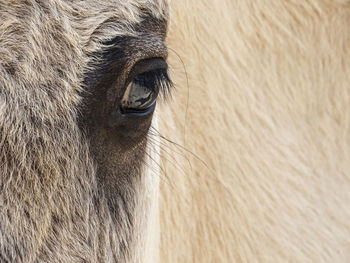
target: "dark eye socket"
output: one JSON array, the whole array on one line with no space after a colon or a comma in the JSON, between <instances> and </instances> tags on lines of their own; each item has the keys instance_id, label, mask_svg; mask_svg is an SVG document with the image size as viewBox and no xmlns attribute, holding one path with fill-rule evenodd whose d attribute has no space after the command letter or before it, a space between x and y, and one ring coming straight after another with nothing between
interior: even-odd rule
<instances>
[{"instance_id":1,"label":"dark eye socket","mask_svg":"<svg viewBox=\"0 0 350 263\"><path fill-rule=\"evenodd\" d=\"M156 102L159 92L165 93L168 92L172 84L168 76L166 63L163 59L158 58L154 59L149 59L138 62L131 71L128 83L121 101L121 112L124 114L143 114L152 112Z\"/></svg>"}]
</instances>

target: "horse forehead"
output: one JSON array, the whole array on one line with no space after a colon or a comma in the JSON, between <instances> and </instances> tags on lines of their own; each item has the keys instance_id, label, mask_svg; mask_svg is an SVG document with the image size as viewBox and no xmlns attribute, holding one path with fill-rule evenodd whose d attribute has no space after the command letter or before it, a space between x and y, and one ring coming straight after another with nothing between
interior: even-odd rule
<instances>
[{"instance_id":1,"label":"horse forehead","mask_svg":"<svg viewBox=\"0 0 350 263\"><path fill-rule=\"evenodd\" d=\"M0 55L2 59L0 66L0 82L7 86L18 86L19 82L38 86L37 83L55 83L59 81L55 74L63 77L58 78L66 81L70 80L71 84L61 83L55 86L60 87L66 87L73 92L75 87L79 87L81 77L78 73L83 72L90 61L92 53L99 52L104 48L104 44L118 36L137 33L144 32L159 39L163 39L166 33L169 5L168 0L83 0L79 1L73 0L28 0L24 1L18 0L0 0L0 36ZM13 83L5 80L7 77L13 79Z\"/></svg>"},{"instance_id":2,"label":"horse forehead","mask_svg":"<svg viewBox=\"0 0 350 263\"><path fill-rule=\"evenodd\" d=\"M0 32L12 32L8 37L20 35L28 34L37 34L41 30L33 30L33 25L37 28L41 28L45 31L57 32L63 30L72 35L71 39L78 37L81 45L85 47L87 52L92 52L95 47L87 47L93 42L102 42L118 35L122 35L133 34L134 25L143 22L146 16L148 23L142 23L146 26L137 29L137 30L159 32L164 39L169 18L169 0L98 0L84 0L80 1L68 0L29 0L25 1L13 0L9 2L6 0L0 0L0 17L3 22L0 28Z\"/></svg>"},{"instance_id":3,"label":"horse forehead","mask_svg":"<svg viewBox=\"0 0 350 263\"><path fill-rule=\"evenodd\" d=\"M54 0L50 1L42 0L29 0L25 1L15 0L10 1L4 0L0 0L0 14L15 14L17 18L27 19L33 13L37 14L44 13L51 15L55 19L61 16L67 16L78 22L83 22L87 26L92 26L92 24L98 24L113 18L117 20L116 22L130 24L140 22L140 20L145 14L159 20L157 21L168 22L169 6L170 0L98 0L84 0L80 1L68 0ZM3 20L9 17L2 17ZM80 27L84 28L83 23Z\"/></svg>"},{"instance_id":4,"label":"horse forehead","mask_svg":"<svg viewBox=\"0 0 350 263\"><path fill-rule=\"evenodd\" d=\"M131 0L127 1L123 0L102 0L98 1L92 0L87 0L78 2L72 1L67 4L75 5L86 7L93 12L96 11L101 14L108 15L117 15L122 16L129 21L133 20L144 13L148 13L157 18L167 19L169 6L169 0ZM86 12L89 13L89 11Z\"/></svg>"},{"instance_id":5,"label":"horse forehead","mask_svg":"<svg viewBox=\"0 0 350 263\"><path fill-rule=\"evenodd\" d=\"M104 43L117 36L124 35L133 35L136 31L143 32L145 31L153 35L165 37L169 16L169 0L90 0L83 0L79 1L71 0L28 0L24 1L18 0L0 0L0 18L2 22L0 26L0 33L3 37L0 40L0 54L4 52L9 53L9 57L14 57L12 51L17 50L23 46L23 57L29 50L32 57L45 55L40 52L46 45L46 50L59 48L60 46L67 45L64 49L68 53L76 52L83 54L90 54L101 48L100 43ZM140 25L137 27L133 26L136 24ZM31 50L27 49L32 46Z\"/></svg>"}]
</instances>

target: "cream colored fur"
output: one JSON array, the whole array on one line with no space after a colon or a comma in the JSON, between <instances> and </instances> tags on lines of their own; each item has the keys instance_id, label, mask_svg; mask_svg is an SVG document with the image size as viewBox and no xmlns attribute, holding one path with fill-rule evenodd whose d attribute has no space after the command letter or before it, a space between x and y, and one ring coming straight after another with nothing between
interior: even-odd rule
<instances>
[{"instance_id":1,"label":"cream colored fur","mask_svg":"<svg viewBox=\"0 0 350 263\"><path fill-rule=\"evenodd\" d=\"M144 243L144 247L142 249L143 256L143 260L139 260L142 262L149 263L159 262L159 240L160 236L159 215L159 198L160 164L160 140L157 135L153 135L152 141L149 145L148 150L148 157L146 161L147 165L145 168L146 169L145 176L145 180L146 198L145 203L149 205L149 207L146 211L147 214L141 217L142 221L146 216L147 220L142 237ZM152 129L158 130L158 113L156 112L153 116L152 125Z\"/></svg>"},{"instance_id":2,"label":"cream colored fur","mask_svg":"<svg viewBox=\"0 0 350 263\"><path fill-rule=\"evenodd\" d=\"M199 156L201 160L175 146L163 152L163 168L161 191L161 262L225 262L229 263L236 262L350 262L350 19L350 2L343 0L300 0L286 1L264 0L201 0L172 1L172 21L168 41L172 76L175 83L174 103L160 108L160 132ZM178 56L170 50L176 51L186 66L187 76Z\"/></svg>"}]
</instances>

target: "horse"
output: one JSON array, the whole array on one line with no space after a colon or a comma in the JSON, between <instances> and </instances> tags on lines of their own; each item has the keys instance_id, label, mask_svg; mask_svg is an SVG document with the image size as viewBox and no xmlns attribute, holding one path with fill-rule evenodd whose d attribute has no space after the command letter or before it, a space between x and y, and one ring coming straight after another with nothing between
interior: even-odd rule
<instances>
[{"instance_id":1,"label":"horse","mask_svg":"<svg viewBox=\"0 0 350 263\"><path fill-rule=\"evenodd\" d=\"M61 0L0 1L0 53L2 58L0 65L0 262L314 262L345 262L349 260L350 233L348 204L350 199L349 168L349 107L348 26L350 4L344 0L300 1L279 2L268 0L259 2L229 0L213 1L119 0L83 1Z\"/></svg>"},{"instance_id":2,"label":"horse","mask_svg":"<svg viewBox=\"0 0 350 263\"><path fill-rule=\"evenodd\" d=\"M147 262L155 262L156 253L151 248L156 242L156 235L149 231L156 209L157 174L145 165L158 158L156 144L151 145L147 139L158 94L164 94L172 87L167 71L167 49L164 41L167 30L168 5L166 1L143 0L129 1L43 1L30 0L26 1L0 1L1 29L1 127L0 224L0 262Z\"/></svg>"}]
</instances>

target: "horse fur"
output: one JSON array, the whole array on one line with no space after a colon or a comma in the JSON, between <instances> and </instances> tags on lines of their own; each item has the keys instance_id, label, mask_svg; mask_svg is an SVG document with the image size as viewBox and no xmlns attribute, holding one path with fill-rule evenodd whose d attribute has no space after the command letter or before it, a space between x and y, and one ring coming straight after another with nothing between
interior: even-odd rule
<instances>
[{"instance_id":1,"label":"horse fur","mask_svg":"<svg viewBox=\"0 0 350 263\"><path fill-rule=\"evenodd\" d=\"M350 262L350 174L350 142L349 137L350 117L350 47L350 2L345 0L334 1L328 0L262 1L246 0L194 1L172 1L172 21L168 41L172 77L177 89L173 104L163 106L159 117L161 134L185 147L187 151L176 146L163 152L164 172L161 189L161 248L162 262Z\"/></svg>"},{"instance_id":2,"label":"horse fur","mask_svg":"<svg viewBox=\"0 0 350 263\"><path fill-rule=\"evenodd\" d=\"M103 49L105 43L117 36L135 35L134 26L142 21L142 16L147 13L156 19L168 19L167 2L142 0L130 1L63 1L59 0L41 1L29 0L25 1L0 1L0 52L1 56L0 69L0 226L0 262L154 262L157 253L146 252L148 247L146 234L144 229L148 229L148 214L153 205L149 199L154 195L147 183L155 176L150 173L139 180L135 180L120 196L117 202L118 220L114 220L105 197L98 188L96 180L96 164L92 157L88 139L78 124L81 108L85 73L92 70L98 58L92 55Z\"/></svg>"},{"instance_id":3,"label":"horse fur","mask_svg":"<svg viewBox=\"0 0 350 263\"><path fill-rule=\"evenodd\" d=\"M0 166L0 262L251 262L349 262L350 236L349 134L349 29L350 5L347 0L289 1L184 0L172 2L172 22L168 38L171 72L177 88L173 102L160 107L153 121L153 128L159 127L161 134L175 142L165 146L161 136L148 145L147 166L141 177L134 177L121 193L115 209L119 216L117 222L96 177L98 169L89 139L79 123L84 108L85 76L98 65L100 58L93 55L104 49L107 42L117 36L138 36L136 25L142 22L145 13L158 20L169 20L169 2L160 0L96 1L33 0L19 1L0 1ZM158 168L159 147L164 148ZM161 196L157 191L159 178L161 182ZM158 197L160 201L160 216L158 216Z\"/></svg>"}]
</instances>

